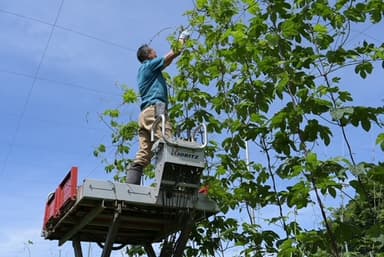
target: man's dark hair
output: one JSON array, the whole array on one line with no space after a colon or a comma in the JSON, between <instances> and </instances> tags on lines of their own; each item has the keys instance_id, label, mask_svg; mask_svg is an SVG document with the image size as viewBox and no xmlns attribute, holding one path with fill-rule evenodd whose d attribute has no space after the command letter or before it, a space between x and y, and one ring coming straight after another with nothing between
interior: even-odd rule
<instances>
[{"instance_id":1,"label":"man's dark hair","mask_svg":"<svg viewBox=\"0 0 384 257\"><path fill-rule=\"evenodd\" d=\"M148 56L150 52L151 48L146 44L145 44L141 46L140 46L137 51L137 57L138 59L141 63L148 59Z\"/></svg>"}]
</instances>

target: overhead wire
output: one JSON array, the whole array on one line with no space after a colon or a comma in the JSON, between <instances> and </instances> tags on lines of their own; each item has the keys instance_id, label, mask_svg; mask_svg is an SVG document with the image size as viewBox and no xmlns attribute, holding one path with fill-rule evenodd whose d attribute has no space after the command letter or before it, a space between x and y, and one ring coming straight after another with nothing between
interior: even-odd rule
<instances>
[{"instance_id":1,"label":"overhead wire","mask_svg":"<svg viewBox=\"0 0 384 257\"><path fill-rule=\"evenodd\" d=\"M151 45L152 41L163 32L167 30L174 28L172 27L166 27L162 29L153 35L150 39L148 43L148 45Z\"/></svg>"},{"instance_id":2,"label":"overhead wire","mask_svg":"<svg viewBox=\"0 0 384 257\"><path fill-rule=\"evenodd\" d=\"M14 16L20 18L36 22L50 26L54 26L56 29L60 29L66 31L91 39L95 40L99 42L119 48L125 50L133 52L136 52L136 50L132 48L125 46L121 44L104 39L76 30L56 24L55 24L39 19L14 12L3 9L0 8L0 13L2 13Z\"/></svg>"},{"instance_id":3,"label":"overhead wire","mask_svg":"<svg viewBox=\"0 0 384 257\"><path fill-rule=\"evenodd\" d=\"M93 40L128 51L135 52L134 49L117 43L104 39L82 32L74 30L74 29L58 25L57 23L52 23L39 19L14 12L0 8L0 13L11 15L19 18L28 20L36 22L50 26L55 26L55 29L61 29ZM36 78L38 80L46 81L58 84L69 86L86 90L96 93L108 94L115 95L105 91L95 89L78 84L50 79L48 78L38 77L34 75L8 70L0 70L0 73L6 73L11 74L17 76L32 78Z\"/></svg>"},{"instance_id":4,"label":"overhead wire","mask_svg":"<svg viewBox=\"0 0 384 257\"><path fill-rule=\"evenodd\" d=\"M121 96L117 94L116 94L106 91L96 89L79 84L62 81L60 81L48 78L33 75L25 73L15 71L7 70L0 69L0 73L4 73L9 74L20 77L30 78L42 81L50 82L51 83L58 84L66 86L80 89L88 91L99 94L106 95L108 94L112 96Z\"/></svg>"},{"instance_id":5,"label":"overhead wire","mask_svg":"<svg viewBox=\"0 0 384 257\"><path fill-rule=\"evenodd\" d=\"M35 72L33 76L33 80L29 89L23 105L22 110L18 119L17 122L15 130L11 138L10 144L7 152L6 153L5 158L3 162L3 164L0 170L0 174L3 174L8 162L9 157L13 149L17 135L19 132L21 125L23 119L28 105L30 101L31 96L36 83L39 72L40 72L41 66L44 60L49 46L56 26L58 20L65 0L61 0L54 23L53 24L46 44L39 62Z\"/></svg>"},{"instance_id":6,"label":"overhead wire","mask_svg":"<svg viewBox=\"0 0 384 257\"><path fill-rule=\"evenodd\" d=\"M10 74L14 76L24 77L28 78L32 78L34 80L46 81L48 82L70 87L76 88L88 91L96 94L107 95L118 97L120 97L120 94L112 93L107 91L99 90L82 85L77 83L73 83L55 80L38 76L38 72L35 72L35 74L29 74L15 71L7 70L1 70L0 68L0 73ZM115 43L92 36L85 33L79 32L72 29L60 26L56 24L56 28L60 28L88 38L94 40L116 47L118 47L127 50L133 50ZM2 9L0 9L0 13L9 14L21 18L37 22L51 26L55 26L55 23L51 23L38 19ZM10 152L6 154L5 162L2 169L0 169L0 175L5 167L9 157ZM12 137L11 144L13 148L16 135ZM33 84L37 82L33 81ZM20 128L15 129L19 130Z\"/></svg>"}]
</instances>

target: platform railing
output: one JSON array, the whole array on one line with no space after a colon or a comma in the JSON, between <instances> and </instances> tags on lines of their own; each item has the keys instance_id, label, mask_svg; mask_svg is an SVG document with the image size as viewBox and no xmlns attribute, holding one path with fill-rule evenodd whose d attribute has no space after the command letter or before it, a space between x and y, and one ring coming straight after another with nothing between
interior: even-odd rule
<instances>
[{"instance_id":1,"label":"platform railing","mask_svg":"<svg viewBox=\"0 0 384 257\"><path fill-rule=\"evenodd\" d=\"M177 141L175 141L171 139L166 135L165 131L166 123L166 119L164 114L162 114L155 120L152 126L151 133L151 142L155 141L155 135L157 127L160 123L161 121L161 135L164 140L167 144L174 145L178 145ZM203 123L201 124L195 128L193 130L191 134L191 141L194 142L195 140L196 133L201 129L203 130L203 134L202 139L203 137L203 143L199 145L192 145L188 146L189 148L194 149L202 149L206 147L208 143L207 129L206 125Z\"/></svg>"}]
</instances>

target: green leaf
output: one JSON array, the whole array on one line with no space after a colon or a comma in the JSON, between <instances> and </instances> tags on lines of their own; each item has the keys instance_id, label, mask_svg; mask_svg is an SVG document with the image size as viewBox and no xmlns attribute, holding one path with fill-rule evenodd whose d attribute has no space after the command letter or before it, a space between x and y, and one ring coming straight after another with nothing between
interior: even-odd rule
<instances>
[{"instance_id":1,"label":"green leaf","mask_svg":"<svg viewBox=\"0 0 384 257\"><path fill-rule=\"evenodd\" d=\"M275 138L272 144L277 152L279 153L283 153L286 155L290 155L290 146L292 145L292 141L289 138L287 134L279 132L278 131L275 135Z\"/></svg>"},{"instance_id":2,"label":"green leaf","mask_svg":"<svg viewBox=\"0 0 384 257\"><path fill-rule=\"evenodd\" d=\"M380 133L377 138L376 140L376 144L379 145L380 145L382 151L384 151L384 133Z\"/></svg>"},{"instance_id":3,"label":"green leaf","mask_svg":"<svg viewBox=\"0 0 384 257\"><path fill-rule=\"evenodd\" d=\"M365 20L365 5L361 3L359 3L355 6L352 6L350 7L344 12L346 17L355 22L364 22Z\"/></svg>"},{"instance_id":4,"label":"green leaf","mask_svg":"<svg viewBox=\"0 0 384 257\"><path fill-rule=\"evenodd\" d=\"M309 152L306 157L306 164L308 165L309 169L309 170L313 170L317 167L318 163L317 154L313 152Z\"/></svg>"},{"instance_id":5,"label":"green leaf","mask_svg":"<svg viewBox=\"0 0 384 257\"><path fill-rule=\"evenodd\" d=\"M354 110L352 107L345 107L341 108L337 108L331 109L331 113L330 113L333 120L339 120L345 116L346 115L353 114Z\"/></svg>"},{"instance_id":6,"label":"green leaf","mask_svg":"<svg viewBox=\"0 0 384 257\"><path fill-rule=\"evenodd\" d=\"M137 96L136 92L132 89L129 89L125 91L123 95L123 103L135 103L137 100Z\"/></svg>"},{"instance_id":7,"label":"green leaf","mask_svg":"<svg viewBox=\"0 0 384 257\"><path fill-rule=\"evenodd\" d=\"M106 152L106 148L104 144L100 144L98 148L95 150L94 150L93 154L96 158L97 157L102 153L105 153Z\"/></svg>"},{"instance_id":8,"label":"green leaf","mask_svg":"<svg viewBox=\"0 0 384 257\"><path fill-rule=\"evenodd\" d=\"M369 131L371 127L371 123L369 119L367 117L363 118L365 117L362 117L361 122L362 127L364 130L368 132Z\"/></svg>"},{"instance_id":9,"label":"green leaf","mask_svg":"<svg viewBox=\"0 0 384 257\"><path fill-rule=\"evenodd\" d=\"M114 110L108 110L104 111L103 115L106 116L108 116L112 118L116 118L119 117L120 113L120 111L116 109L112 109Z\"/></svg>"},{"instance_id":10,"label":"green leaf","mask_svg":"<svg viewBox=\"0 0 384 257\"><path fill-rule=\"evenodd\" d=\"M290 38L290 39L297 35L298 34L297 27L297 23L295 21L291 20L287 20L283 23L282 24L281 29L284 37Z\"/></svg>"},{"instance_id":11,"label":"green leaf","mask_svg":"<svg viewBox=\"0 0 384 257\"><path fill-rule=\"evenodd\" d=\"M279 252L278 257L286 257L299 256L299 249L298 249L294 240L290 239L286 239L279 247L280 251Z\"/></svg>"},{"instance_id":12,"label":"green leaf","mask_svg":"<svg viewBox=\"0 0 384 257\"><path fill-rule=\"evenodd\" d=\"M378 182L383 185L384 185L384 165L380 165L372 168L369 173L370 179L372 179L372 181Z\"/></svg>"},{"instance_id":13,"label":"green leaf","mask_svg":"<svg viewBox=\"0 0 384 257\"><path fill-rule=\"evenodd\" d=\"M298 210L307 206L309 202L309 195L310 187L306 185L305 181L300 181L300 182L291 187L287 187L288 191L287 204L290 208L291 207L295 206Z\"/></svg>"},{"instance_id":14,"label":"green leaf","mask_svg":"<svg viewBox=\"0 0 384 257\"><path fill-rule=\"evenodd\" d=\"M356 65L355 69L355 73L359 74L361 77L365 79L367 76L367 74L371 74L373 70L373 66L372 63L368 62L363 62L357 65Z\"/></svg>"},{"instance_id":15,"label":"green leaf","mask_svg":"<svg viewBox=\"0 0 384 257\"><path fill-rule=\"evenodd\" d=\"M358 177L359 176L366 174L366 168L364 163L361 163L357 165L351 167L351 171L354 175Z\"/></svg>"},{"instance_id":16,"label":"green leaf","mask_svg":"<svg viewBox=\"0 0 384 257\"><path fill-rule=\"evenodd\" d=\"M322 34L324 34L328 33L328 28L325 26L321 24L316 24L313 28L314 32Z\"/></svg>"}]
</instances>

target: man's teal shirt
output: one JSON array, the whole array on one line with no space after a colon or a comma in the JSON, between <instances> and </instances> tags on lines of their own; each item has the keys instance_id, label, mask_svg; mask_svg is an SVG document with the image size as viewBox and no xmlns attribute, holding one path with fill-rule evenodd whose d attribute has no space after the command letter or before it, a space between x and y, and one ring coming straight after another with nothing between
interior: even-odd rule
<instances>
[{"instance_id":1,"label":"man's teal shirt","mask_svg":"<svg viewBox=\"0 0 384 257\"><path fill-rule=\"evenodd\" d=\"M151 60L145 60L139 68L137 77L138 87L142 102L140 107L142 111L147 107L156 103L161 102L167 104L168 102L168 95L166 82L162 74L162 70L164 65L165 59L164 57L158 57Z\"/></svg>"}]
</instances>

